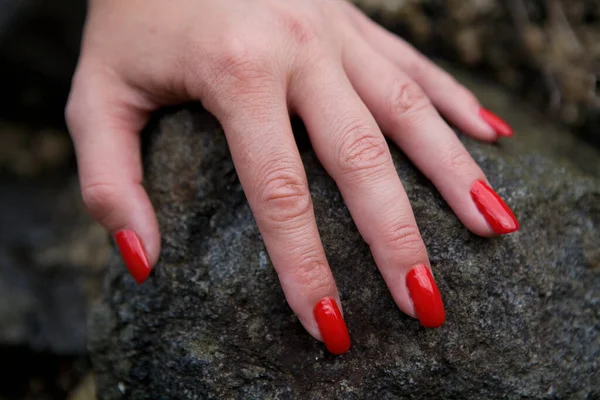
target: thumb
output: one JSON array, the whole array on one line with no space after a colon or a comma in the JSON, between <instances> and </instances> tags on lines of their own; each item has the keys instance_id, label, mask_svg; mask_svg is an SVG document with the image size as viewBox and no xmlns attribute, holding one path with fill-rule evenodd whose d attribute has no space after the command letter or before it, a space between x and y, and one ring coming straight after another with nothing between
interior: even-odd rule
<instances>
[{"instance_id":1,"label":"thumb","mask_svg":"<svg viewBox=\"0 0 600 400\"><path fill-rule=\"evenodd\" d=\"M140 284L145 281L158 260L160 249L160 235L154 210L142 184L143 176L140 149L140 131L146 122L151 109L134 90L111 79L102 79L101 75L89 74L79 70L74 79L66 110L66 119L74 143L83 200L88 211L114 237L123 259L132 276Z\"/></svg>"}]
</instances>

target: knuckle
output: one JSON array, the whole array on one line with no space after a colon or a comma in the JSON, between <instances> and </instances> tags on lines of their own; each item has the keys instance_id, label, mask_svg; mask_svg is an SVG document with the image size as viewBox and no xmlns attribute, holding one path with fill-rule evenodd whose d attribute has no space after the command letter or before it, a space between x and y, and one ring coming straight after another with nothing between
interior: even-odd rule
<instances>
[{"instance_id":1,"label":"knuckle","mask_svg":"<svg viewBox=\"0 0 600 400\"><path fill-rule=\"evenodd\" d=\"M404 117L408 115L413 115L423 111L431 105L429 98L425 93L416 83L403 79L399 79L392 84L388 100L388 108L390 115L397 117Z\"/></svg>"},{"instance_id":2,"label":"knuckle","mask_svg":"<svg viewBox=\"0 0 600 400\"><path fill-rule=\"evenodd\" d=\"M332 288L332 280L326 264L315 256L310 256L308 257L304 257L295 267L294 273L295 281L298 284L302 291L302 295L307 296L313 293L330 293Z\"/></svg>"},{"instance_id":3,"label":"knuckle","mask_svg":"<svg viewBox=\"0 0 600 400\"><path fill-rule=\"evenodd\" d=\"M353 122L346 125L340 136L340 142L338 148L338 158L340 166L340 170L345 173L350 173L359 171L364 172L378 169L390 160L389 150L385 141L382 135L377 134L375 130L361 122Z\"/></svg>"},{"instance_id":4,"label":"knuckle","mask_svg":"<svg viewBox=\"0 0 600 400\"><path fill-rule=\"evenodd\" d=\"M265 216L271 223L288 223L300 220L310 214L312 207L312 202L308 186L305 180L297 173L284 168L280 168L274 170L267 175L262 184L260 190L260 203Z\"/></svg>"},{"instance_id":5,"label":"knuckle","mask_svg":"<svg viewBox=\"0 0 600 400\"><path fill-rule=\"evenodd\" d=\"M269 68L267 63L270 58L263 46L250 43L247 39L231 35L223 44L218 51L214 61L219 75L226 85L235 87L252 85L256 82L263 79L269 75Z\"/></svg>"},{"instance_id":6,"label":"knuckle","mask_svg":"<svg viewBox=\"0 0 600 400\"><path fill-rule=\"evenodd\" d=\"M312 19L305 16L295 14L283 13L279 17L289 38L291 38L296 45L306 45L315 41L319 35L318 29L312 21Z\"/></svg>"},{"instance_id":7,"label":"knuckle","mask_svg":"<svg viewBox=\"0 0 600 400\"><path fill-rule=\"evenodd\" d=\"M114 212L114 206L119 198L119 194L118 190L114 185L107 183L93 183L82 186L81 192L84 205L93 218L97 220L100 224L105 225L111 218L111 216Z\"/></svg>"},{"instance_id":8,"label":"knuckle","mask_svg":"<svg viewBox=\"0 0 600 400\"><path fill-rule=\"evenodd\" d=\"M437 87L444 88L450 93L454 94L454 97L471 104L477 104L478 102L476 96L459 82L452 75L442 68L425 59L420 55L415 55L404 67L405 72L417 82L434 79L437 83Z\"/></svg>"},{"instance_id":9,"label":"knuckle","mask_svg":"<svg viewBox=\"0 0 600 400\"><path fill-rule=\"evenodd\" d=\"M441 164L443 169L451 173L459 173L463 171L468 170L473 166L474 162L469 154L465 150L453 148L449 150L441 159Z\"/></svg>"},{"instance_id":10,"label":"knuckle","mask_svg":"<svg viewBox=\"0 0 600 400\"><path fill-rule=\"evenodd\" d=\"M427 77L436 72L437 67L433 64L427 59L422 56L417 50L410 46L410 56L403 66L404 71L415 80L423 79Z\"/></svg>"},{"instance_id":11,"label":"knuckle","mask_svg":"<svg viewBox=\"0 0 600 400\"><path fill-rule=\"evenodd\" d=\"M425 68L424 64L421 59L417 57L414 57L404 63L402 67L405 72L414 79L416 80L420 77L423 76L423 72Z\"/></svg>"},{"instance_id":12,"label":"knuckle","mask_svg":"<svg viewBox=\"0 0 600 400\"><path fill-rule=\"evenodd\" d=\"M414 253L419 253L425 251L425 247L416 224L412 223L396 223L398 224L391 225L383 234L384 243L392 250L410 251Z\"/></svg>"}]
</instances>

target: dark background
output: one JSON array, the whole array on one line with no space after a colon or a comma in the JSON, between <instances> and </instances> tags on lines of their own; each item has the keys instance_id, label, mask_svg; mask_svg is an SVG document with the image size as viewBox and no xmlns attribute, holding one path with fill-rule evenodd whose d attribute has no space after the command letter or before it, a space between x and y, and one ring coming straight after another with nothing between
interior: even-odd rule
<instances>
[{"instance_id":1,"label":"dark background","mask_svg":"<svg viewBox=\"0 0 600 400\"><path fill-rule=\"evenodd\" d=\"M86 5L84 1L0 0L0 343L0 399L93 399L92 382L89 375L90 367L86 347L86 316L88 306L100 291L101 271L108 249L108 241L105 234L88 218L79 200L76 176L76 166L63 115L71 78L77 59Z\"/></svg>"},{"instance_id":2,"label":"dark background","mask_svg":"<svg viewBox=\"0 0 600 400\"><path fill-rule=\"evenodd\" d=\"M75 160L63 117L71 77L76 64L86 7L84 1L0 0L0 377L0 399L93 399L93 379L86 349L86 317L88 308L101 292L102 271L111 250L107 235L86 214L79 199ZM600 146L600 2L587 0L421 1L404 1L401 8L383 7L372 1L366 11L381 21L394 21L391 27L429 55L450 61L477 74L501 83L532 104L549 119L565 126L593 146Z\"/></svg>"}]
</instances>

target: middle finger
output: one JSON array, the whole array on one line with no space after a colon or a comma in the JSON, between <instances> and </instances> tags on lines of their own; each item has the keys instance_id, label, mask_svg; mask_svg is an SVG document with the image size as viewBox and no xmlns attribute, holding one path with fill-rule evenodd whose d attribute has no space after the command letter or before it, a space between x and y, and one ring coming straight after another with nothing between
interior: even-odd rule
<instances>
[{"instance_id":1,"label":"middle finger","mask_svg":"<svg viewBox=\"0 0 600 400\"><path fill-rule=\"evenodd\" d=\"M407 197L394 167L387 144L372 115L354 90L341 65L333 61L321 63L324 67L317 72L311 69L300 79L292 80L290 90L291 102L307 127L317 155L338 186L361 234L370 247L376 262L398 306L406 313L419 319L422 325L429 327L437 327L443 324L445 316L442 300L430 271L428 256Z\"/></svg>"}]
</instances>

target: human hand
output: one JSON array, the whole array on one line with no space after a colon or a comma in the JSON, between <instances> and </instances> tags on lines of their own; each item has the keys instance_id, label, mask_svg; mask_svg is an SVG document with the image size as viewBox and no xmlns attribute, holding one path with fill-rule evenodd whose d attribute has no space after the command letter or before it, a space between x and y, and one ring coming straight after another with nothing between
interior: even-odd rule
<instances>
[{"instance_id":1,"label":"human hand","mask_svg":"<svg viewBox=\"0 0 600 400\"><path fill-rule=\"evenodd\" d=\"M395 169L381 128L434 184L463 223L476 235L491 236L515 231L519 224L510 210L487 184L483 173L436 110L470 136L490 142L513 133L508 126L480 105L472 94L402 40L383 30L344 0L300 0L295 2L227 0L218 1L200 0L91 0L80 58L66 112L77 155L83 199L91 214L114 236L126 264L136 281L142 284L159 258L160 236L154 211L142 184L139 133L152 111L166 105L198 99L223 125L237 172L290 306L311 336L324 341L329 351L338 355L348 350L351 342L341 313L339 296L319 237L305 172L292 133L289 114L297 114L303 119L318 158L336 182L361 233L368 245L398 307L428 327L438 327L446 320L442 300L432 276L426 250L407 197Z\"/></svg>"}]
</instances>

